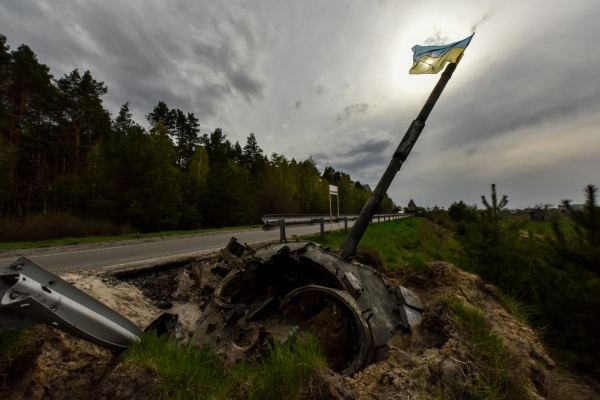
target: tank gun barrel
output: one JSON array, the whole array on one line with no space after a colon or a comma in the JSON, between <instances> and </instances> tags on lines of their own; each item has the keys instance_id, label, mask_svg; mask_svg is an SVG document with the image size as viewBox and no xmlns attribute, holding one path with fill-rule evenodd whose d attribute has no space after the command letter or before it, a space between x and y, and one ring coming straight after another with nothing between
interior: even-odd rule
<instances>
[{"instance_id":1,"label":"tank gun barrel","mask_svg":"<svg viewBox=\"0 0 600 400\"><path fill-rule=\"evenodd\" d=\"M382 200L393 180L408 156L424 128L425 122L441 94L456 68L457 63L449 63L422 109L418 116L411 124L398 147L394 153L391 161L372 194L370 198L365 205L351 231L346 238L339 251L339 255L343 258L347 260L354 254L359 243Z\"/></svg>"}]
</instances>

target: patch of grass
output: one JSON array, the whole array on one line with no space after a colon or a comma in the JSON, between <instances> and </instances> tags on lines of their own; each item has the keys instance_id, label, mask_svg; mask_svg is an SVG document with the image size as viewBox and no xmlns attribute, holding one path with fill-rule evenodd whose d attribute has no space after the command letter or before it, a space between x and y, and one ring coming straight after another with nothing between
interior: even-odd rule
<instances>
[{"instance_id":1,"label":"patch of grass","mask_svg":"<svg viewBox=\"0 0 600 400\"><path fill-rule=\"evenodd\" d=\"M151 335L145 335L140 342L130 345L122 357L122 363L136 365L146 368L154 369L158 377L156 392L157 397L162 397L172 399L192 399L204 394L214 393L226 383L227 378L225 370L218 355L214 350L207 347L199 348L188 346L181 348L163 338L158 338Z\"/></svg>"},{"instance_id":2,"label":"patch of grass","mask_svg":"<svg viewBox=\"0 0 600 400\"><path fill-rule=\"evenodd\" d=\"M519 299L515 296L510 294L506 294L498 291L498 293L502 306L521 323L528 326L530 325L529 321L530 315L529 309L524 302Z\"/></svg>"},{"instance_id":3,"label":"patch of grass","mask_svg":"<svg viewBox=\"0 0 600 400\"><path fill-rule=\"evenodd\" d=\"M13 359L23 351L29 341L35 333L35 327L29 327L27 328L16 329L10 331L0 332L0 352L1 358L10 360Z\"/></svg>"},{"instance_id":4,"label":"patch of grass","mask_svg":"<svg viewBox=\"0 0 600 400\"><path fill-rule=\"evenodd\" d=\"M327 365L323 350L317 340L315 335L308 335L305 340L301 340L296 336L292 336L284 343L270 346L268 356L262 360L259 366L252 368L245 366L234 369L234 376L237 375L236 383L229 387L228 394L235 398L242 397L249 400L274 399L297 399L302 398L302 390L309 381L313 373L325 371Z\"/></svg>"},{"instance_id":5,"label":"patch of grass","mask_svg":"<svg viewBox=\"0 0 600 400\"><path fill-rule=\"evenodd\" d=\"M414 217L377 223L369 225L358 247L381 255L382 260L387 267L407 267L417 272L423 272L425 265L433 261L451 260L452 254L450 247L456 243L450 237L441 242L430 229L431 222L424 218ZM303 239L314 241L325 247L336 249L340 247L347 234L342 230L331 233L326 233L322 240L320 234L304 236Z\"/></svg>"},{"instance_id":6,"label":"patch of grass","mask_svg":"<svg viewBox=\"0 0 600 400\"><path fill-rule=\"evenodd\" d=\"M466 383L459 388L454 386L453 391L458 390L469 399L495 400L506 399L516 399L527 398L527 390L525 386L525 379L510 373L512 366L511 357L503 343L503 339L492 330L485 320L484 313L480 310L470 307L462 300L455 296L452 296L442 300L449 306L451 316L462 336L468 342L467 347L470 351L473 359L473 366L468 370Z\"/></svg>"},{"instance_id":7,"label":"patch of grass","mask_svg":"<svg viewBox=\"0 0 600 400\"><path fill-rule=\"evenodd\" d=\"M502 215L502 218L499 223L501 227L508 228L513 222L527 222L522 229L522 232L526 233L530 231L534 234L546 237L554 237L554 233L552 229L552 221L536 222L531 222L529 216L510 216ZM575 225L569 217L562 217L557 221L566 233L572 232Z\"/></svg>"},{"instance_id":8,"label":"patch of grass","mask_svg":"<svg viewBox=\"0 0 600 400\"><path fill-rule=\"evenodd\" d=\"M208 347L198 348L192 345L180 346L165 339L147 335L140 342L130 346L123 355L122 362L128 364L154 369L158 378L156 392L156 398L181 400L192 399L229 399L233 398L256 399L290 399L301 398L303 386L307 384L313 373L325 371L326 363L324 353L313 334L302 340L297 337L292 337L282 344L276 343L270 347L267 355L257 364L239 363L229 369L225 367L215 350Z\"/></svg>"},{"instance_id":9,"label":"patch of grass","mask_svg":"<svg viewBox=\"0 0 600 400\"><path fill-rule=\"evenodd\" d=\"M231 230L235 230L255 228L261 227L261 225L246 226L206 229L202 229L187 231L171 231L147 233L142 234L136 233L114 236L94 236L74 238L73 237L67 238L28 242L16 242L0 243L0 250L19 249L24 249L42 247L49 247L69 245L118 241L149 238L191 234L213 232Z\"/></svg>"}]
</instances>

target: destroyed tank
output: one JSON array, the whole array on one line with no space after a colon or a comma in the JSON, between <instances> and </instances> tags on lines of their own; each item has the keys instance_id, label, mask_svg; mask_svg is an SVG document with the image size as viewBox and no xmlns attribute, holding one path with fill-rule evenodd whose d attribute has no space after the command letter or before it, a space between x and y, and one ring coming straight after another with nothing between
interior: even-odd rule
<instances>
[{"instance_id":1,"label":"destroyed tank","mask_svg":"<svg viewBox=\"0 0 600 400\"><path fill-rule=\"evenodd\" d=\"M312 330L323 347L330 368L343 376L349 376L373 362L381 360L389 349L387 342L398 333L408 329L420 321L421 304L415 293L401 286L392 287L381 273L365 265L347 260L314 242L302 240L267 244L256 249L247 248L246 256L239 257L244 248L233 237L223 252L233 267L215 290L210 301L204 310L192 340L198 345L211 345L231 361L244 357L256 357L274 340L284 341L294 332L302 336Z\"/></svg>"}]
</instances>

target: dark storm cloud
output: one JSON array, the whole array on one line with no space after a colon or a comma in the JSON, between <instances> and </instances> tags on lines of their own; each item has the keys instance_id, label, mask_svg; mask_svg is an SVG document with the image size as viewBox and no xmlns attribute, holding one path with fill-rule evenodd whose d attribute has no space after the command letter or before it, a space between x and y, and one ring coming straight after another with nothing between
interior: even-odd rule
<instances>
[{"instance_id":1,"label":"dark storm cloud","mask_svg":"<svg viewBox=\"0 0 600 400\"><path fill-rule=\"evenodd\" d=\"M311 153L314 159L322 162L330 159L330 154L324 153L326 152L318 151L320 152L315 152Z\"/></svg>"},{"instance_id":2,"label":"dark storm cloud","mask_svg":"<svg viewBox=\"0 0 600 400\"><path fill-rule=\"evenodd\" d=\"M364 169L386 164L390 155L386 154L386 151L394 139L390 137L377 137L375 138L368 138L356 143L346 143L339 148L330 152L321 152L313 153L312 155L319 165L330 165L334 168L350 174L353 179L364 180L366 176Z\"/></svg>"},{"instance_id":3,"label":"dark storm cloud","mask_svg":"<svg viewBox=\"0 0 600 400\"><path fill-rule=\"evenodd\" d=\"M490 55L490 61L482 64L478 74L470 76L461 86L460 92L453 92L451 81L427 124L435 129L443 129L445 133L441 139L446 146L480 142L511 131L559 120L563 118L573 118L592 113L600 107L600 87L589 84L597 79L596 72L586 66L600 62L600 54L590 52L585 62L575 62L569 59L547 58L555 48L569 48L573 54L583 54L588 46L582 32L591 31L596 21L580 21L580 41L564 37L556 32L551 41L537 43L524 47L519 43L511 43L514 48L508 56L498 56ZM453 79L459 76L462 71L459 65ZM473 47L477 45L477 34L472 43ZM469 56L468 51L464 54L467 61Z\"/></svg>"},{"instance_id":4,"label":"dark storm cloud","mask_svg":"<svg viewBox=\"0 0 600 400\"><path fill-rule=\"evenodd\" d=\"M261 54L257 35L243 15L223 9L218 18L207 17L197 18L186 4L179 2L172 8L173 14L164 15L157 9L139 8L134 4L89 3L85 4L57 2L32 2L11 1L0 5L1 13L12 16L11 20L29 20L28 25L15 25L13 30L22 35L24 40L33 44L40 59L51 67L55 77L78 67L80 71L90 69L94 78L105 81L109 89L104 101L114 114L120 105L129 100L132 110L139 110L137 115L148 113L159 100L166 102L169 107L197 113L200 118L218 113L224 100L238 96L248 102L262 98L267 83L257 72L255 57ZM51 38L34 29L28 30L27 26L42 26L52 32ZM9 42L22 40L13 34L9 36ZM198 26L197 30L190 30L189 26ZM170 24L175 18L180 24Z\"/></svg>"},{"instance_id":5,"label":"dark storm cloud","mask_svg":"<svg viewBox=\"0 0 600 400\"><path fill-rule=\"evenodd\" d=\"M369 157L365 155L361 155L353 159L344 161L333 162L331 163L335 168L343 171L350 174L353 179L357 179L361 181L366 181L365 177L370 176L363 171L374 166L381 167L383 161L379 158ZM373 174L378 177L374 179L375 184L381 176L376 174ZM383 163L387 165L388 160Z\"/></svg>"},{"instance_id":6,"label":"dark storm cloud","mask_svg":"<svg viewBox=\"0 0 600 400\"><path fill-rule=\"evenodd\" d=\"M195 58L199 62L211 67L212 70L223 74L232 88L241 93L245 100L250 102L254 98L261 98L265 85L264 80L256 76L249 65L233 50L233 43L236 39L243 42L243 46L251 53L257 50L254 48L255 42L247 27L237 21L231 25L238 31L234 38L230 38L226 42L217 43L207 40L199 40L192 45Z\"/></svg>"},{"instance_id":7,"label":"dark storm cloud","mask_svg":"<svg viewBox=\"0 0 600 400\"><path fill-rule=\"evenodd\" d=\"M343 111L336 117L336 122L340 123L349 118L353 116L358 114L365 113L369 110L369 104L362 102L364 103L358 103L345 107Z\"/></svg>"},{"instance_id":8,"label":"dark storm cloud","mask_svg":"<svg viewBox=\"0 0 600 400\"><path fill-rule=\"evenodd\" d=\"M321 167L326 164L351 174L352 178L375 185L394 150L435 84L436 77L414 77L386 67L391 63L410 63L412 44L439 44L460 40L476 29L476 36L428 120L424 132L397 181L414 196L449 196L474 202L488 190L491 178L500 184L509 167L514 191L531 192L530 181L540 183L536 190L567 188L544 160L564 153L562 147L552 143L558 138L577 137L572 155L590 148L594 133L576 136L578 127L592 131L600 122L590 119L600 107L600 87L596 83L600 53L597 49L599 2L589 0L576 7L567 2L551 0L543 7L516 0L493 0L484 4L439 2L424 15L422 6L390 1L375 8L369 2L322 2L310 0L295 3L194 0L142 0L94 2L90 0L4 0L0 2L0 30L14 50L21 43L28 44L57 79L77 67L81 73L89 68L94 78L105 82L109 89L103 103L114 114L128 100L137 122L144 123L144 117L161 99L170 107L196 113L203 126L221 126L232 140L254 131L266 154L287 150L298 159L313 155ZM578 156L569 156L560 165L571 168L567 176L588 177ZM536 139L529 151L514 155L509 164L502 163L504 154L525 145L532 134ZM529 162L541 148L537 167ZM532 179L517 178L527 172Z\"/></svg>"},{"instance_id":9,"label":"dark storm cloud","mask_svg":"<svg viewBox=\"0 0 600 400\"><path fill-rule=\"evenodd\" d=\"M377 139L375 138L373 139L367 139L367 140L357 144L348 146L342 151L336 152L336 156L341 157L350 157L359 156L372 157L376 157L382 154L392 142L392 138Z\"/></svg>"},{"instance_id":10,"label":"dark storm cloud","mask_svg":"<svg viewBox=\"0 0 600 400\"><path fill-rule=\"evenodd\" d=\"M584 87L584 82L578 90L564 90L556 89L544 93L542 98L534 86L552 84L541 79L526 77L510 82L509 78L515 78L507 74L504 87L501 73L490 82L467 87L452 101L448 101L436 115L432 116L429 125L442 127L447 132L442 139L447 144L459 145L470 142L479 142L507 132L579 114L584 114L600 107L600 91ZM484 91L489 91L485 96L480 96ZM475 99L485 98L483 102ZM519 96L514 95L519 91Z\"/></svg>"}]
</instances>

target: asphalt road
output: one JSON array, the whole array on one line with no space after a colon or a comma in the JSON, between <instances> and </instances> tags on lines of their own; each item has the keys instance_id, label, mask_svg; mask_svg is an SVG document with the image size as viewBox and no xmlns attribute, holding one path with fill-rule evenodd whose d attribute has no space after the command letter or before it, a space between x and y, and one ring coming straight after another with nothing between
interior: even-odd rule
<instances>
[{"instance_id":1,"label":"asphalt road","mask_svg":"<svg viewBox=\"0 0 600 400\"><path fill-rule=\"evenodd\" d=\"M205 234L196 234L157 238L65 246L18 250L8 250L0 252L0 270L21 256L25 256L49 271L118 269L170 262L205 255L216 252L225 247L232 236L236 237L239 243L255 244L279 239L279 229L263 230L259 228L245 230L229 231L222 231ZM286 235L288 239L298 236L319 232L319 224L308 226L286 226ZM348 221L348 227L352 226L355 221ZM325 229L330 229L327 223ZM337 229L336 223L333 229Z\"/></svg>"}]
</instances>

